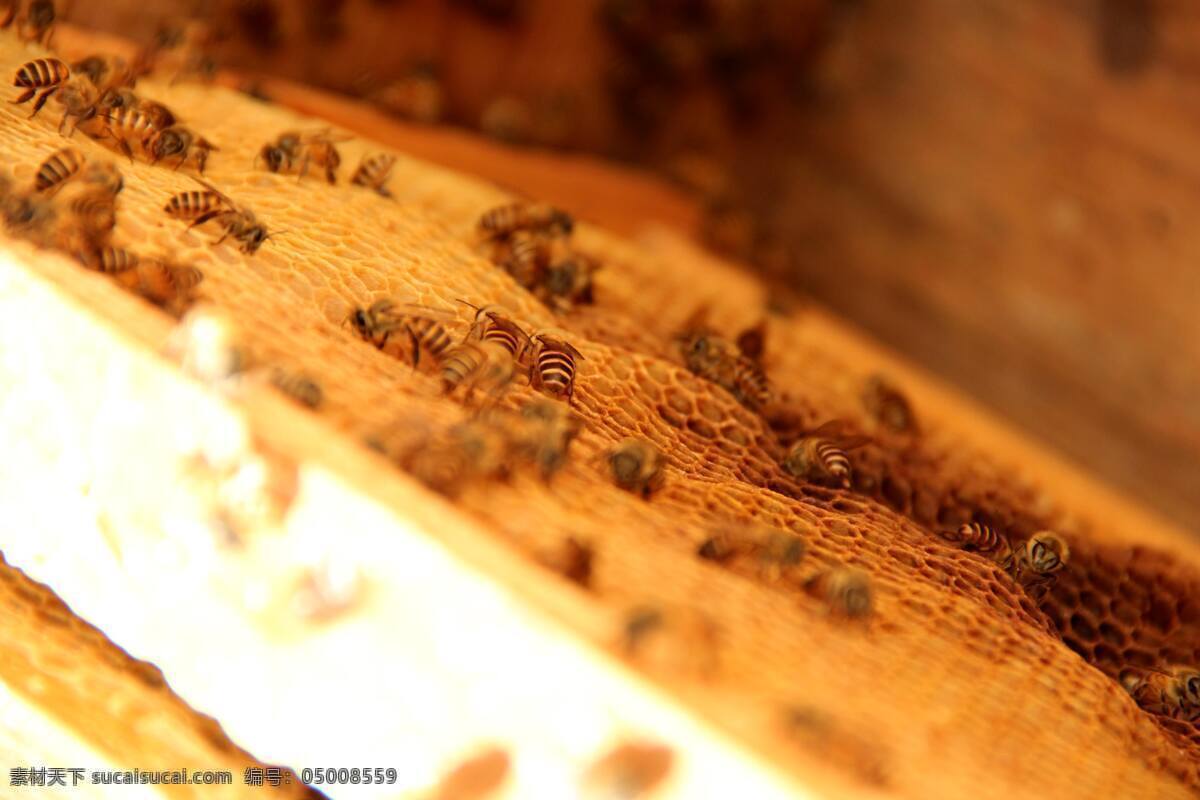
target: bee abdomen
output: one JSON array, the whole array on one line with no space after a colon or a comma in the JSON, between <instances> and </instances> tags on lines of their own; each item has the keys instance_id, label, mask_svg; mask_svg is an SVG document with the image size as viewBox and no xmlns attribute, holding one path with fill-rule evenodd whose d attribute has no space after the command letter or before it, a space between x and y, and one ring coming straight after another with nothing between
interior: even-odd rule
<instances>
[{"instance_id":1,"label":"bee abdomen","mask_svg":"<svg viewBox=\"0 0 1200 800\"><path fill-rule=\"evenodd\" d=\"M851 465L847 453L830 442L822 440L816 445L816 453L825 471L832 477L843 480L847 480L851 472Z\"/></svg>"},{"instance_id":2,"label":"bee abdomen","mask_svg":"<svg viewBox=\"0 0 1200 800\"><path fill-rule=\"evenodd\" d=\"M990 554L1002 549L1004 538L990 526L976 522L972 522L961 525L958 531L958 536L963 545L971 548L981 553Z\"/></svg>"},{"instance_id":3,"label":"bee abdomen","mask_svg":"<svg viewBox=\"0 0 1200 800\"><path fill-rule=\"evenodd\" d=\"M35 179L35 189L39 192L46 192L59 186L78 173L87 159L75 148L67 147L52 153L40 166Z\"/></svg>"},{"instance_id":4,"label":"bee abdomen","mask_svg":"<svg viewBox=\"0 0 1200 800\"><path fill-rule=\"evenodd\" d=\"M41 88L53 86L64 82L70 75L69 69L65 63L57 59L51 58L47 59L36 59L21 66L17 71L14 82L14 86L26 88Z\"/></svg>"},{"instance_id":5,"label":"bee abdomen","mask_svg":"<svg viewBox=\"0 0 1200 800\"><path fill-rule=\"evenodd\" d=\"M448 390L455 388L478 369L483 359L483 353L479 348L470 343L462 343L450 349L445 355L441 375L444 386Z\"/></svg>"},{"instance_id":6,"label":"bee abdomen","mask_svg":"<svg viewBox=\"0 0 1200 800\"><path fill-rule=\"evenodd\" d=\"M111 274L123 272L137 267L141 260L136 253L119 248L109 247L103 247L96 252L89 262L89 267L97 271Z\"/></svg>"},{"instance_id":7,"label":"bee abdomen","mask_svg":"<svg viewBox=\"0 0 1200 800\"><path fill-rule=\"evenodd\" d=\"M485 332L482 337L482 341L487 342L492 342L500 346L512 356L516 356L518 347L520 343L516 333L503 327L492 325Z\"/></svg>"},{"instance_id":8,"label":"bee abdomen","mask_svg":"<svg viewBox=\"0 0 1200 800\"><path fill-rule=\"evenodd\" d=\"M410 329L419 342L422 348L434 357L439 359L448 351L452 344L452 338L443 325L436 321L427 319L418 318L409 322Z\"/></svg>"},{"instance_id":9,"label":"bee abdomen","mask_svg":"<svg viewBox=\"0 0 1200 800\"><path fill-rule=\"evenodd\" d=\"M212 209L219 201L218 196L209 191L189 190L172 196L164 208L167 214L178 219L193 219Z\"/></svg>"},{"instance_id":10,"label":"bee abdomen","mask_svg":"<svg viewBox=\"0 0 1200 800\"><path fill-rule=\"evenodd\" d=\"M551 388L554 393L563 394L570 391L574 378L575 367L573 358L567 353L555 350L543 350L538 359L538 367L543 385Z\"/></svg>"}]
</instances>

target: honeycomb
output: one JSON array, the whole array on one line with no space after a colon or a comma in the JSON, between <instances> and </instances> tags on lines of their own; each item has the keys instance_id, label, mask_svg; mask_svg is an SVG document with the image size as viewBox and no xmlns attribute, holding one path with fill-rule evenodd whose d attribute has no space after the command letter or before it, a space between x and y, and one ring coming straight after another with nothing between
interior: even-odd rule
<instances>
[{"instance_id":1,"label":"honeycomb","mask_svg":"<svg viewBox=\"0 0 1200 800\"><path fill-rule=\"evenodd\" d=\"M237 797L241 791L238 778L246 766L264 766L232 743L216 720L197 714L170 689L161 671L153 665L130 657L94 627L81 620L48 588L31 580L0 557L0 608L4 608L0 632L4 645L0 659L0 679L65 722L86 730L117 763L148 770L175 770L185 765L189 770L228 770L236 776L233 786L172 787L172 797ZM290 786L264 786L269 797L320 797L294 779Z\"/></svg>"},{"instance_id":2,"label":"honeycomb","mask_svg":"<svg viewBox=\"0 0 1200 800\"><path fill-rule=\"evenodd\" d=\"M196 186L185 171L121 161L127 187L120 198L116 240L140 252L163 252L203 270L202 299L235 319L250 363L308 375L320 384L324 400L314 414L341 436L399 447L476 415L478 408L441 394L435 377L360 341L344 322L349 311L388 296L448 311L464 334L473 305L499 303L526 328L562 327L580 353L573 409L585 422L566 467L549 482L521 469L506 480L468 481L456 494L455 505L537 564L572 539L594 553L586 586L574 583L594 604L624 615L648 608L659 611L651 646L631 646L629 629L618 627L597 643L799 775L833 772L862 788L905 797L1013 796L1192 796L1200 787L1200 734L1195 725L1142 712L1114 679L1123 667L1200 662L1196 562L1171 545L1146 545L1090 511L1057 499L1055 484L1037 485L916 403L920 433L898 434L877 427L863 408L860 391L878 366L829 340L812 309L778 311L757 279L661 231L631 241L582 220L574 237L579 248L601 261L593 306L555 315L488 260L474 233L479 214L513 198L501 189L398 153L388 199L347 184L348 167L383 148L360 137L341 145L344 167L339 185L252 170L257 148L282 131L326 124L221 88L145 80L138 92L166 103L221 150L211 156L206 177L277 233L253 256L166 217L161 208L171 195ZM684 368L670 342L687 318L705 305L714 327L730 335L767 317L766 368L777 397L760 415ZM937 532L966 520L986 521L1018 537L1048 527L1068 537L1073 559L1047 595L1035 603L997 565L948 544ZM846 419L873 438L853 455L855 482L847 491L797 482L778 465L799 431L830 419ZM717 564L696 554L714 529L764 524L804 539L808 548L797 577L771 575L743 558ZM61 145L52 104L35 120L21 107L4 105L0 150L17 181L29 181L42 158ZM603 453L629 436L643 437L666 455L665 485L646 500L622 491L606 477ZM867 573L874 587L872 615L846 620L805 589L803 578L843 564ZM0 58L10 71L39 52L0 36ZM512 409L537 395L519 380L499 402ZM89 158L117 158L101 144L75 137ZM80 281L106 281L80 269Z\"/></svg>"}]
</instances>

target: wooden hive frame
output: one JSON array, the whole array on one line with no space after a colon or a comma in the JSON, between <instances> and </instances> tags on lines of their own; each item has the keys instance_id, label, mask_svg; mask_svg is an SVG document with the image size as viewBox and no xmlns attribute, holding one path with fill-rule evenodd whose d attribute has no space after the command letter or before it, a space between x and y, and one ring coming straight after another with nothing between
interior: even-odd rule
<instances>
[{"instance_id":1,"label":"wooden hive frame","mask_svg":"<svg viewBox=\"0 0 1200 800\"><path fill-rule=\"evenodd\" d=\"M221 89L146 81L146 93L164 99L223 148L211 161L211 179L287 235L248 258L160 216L165 197L189 185L185 176L139 162L127 167L118 231L143 248L170 249L204 269L206 299L232 313L253 361L319 373L328 400L317 415L300 410L264 386L247 380L230 394L194 382L162 355L174 322L101 276L19 241L5 244L0 289L3 397L9 456L0 467L0 491L10 524L0 545L9 561L45 583L128 652L158 664L173 689L261 759L294 767L397 766L399 786L346 788L345 796L420 795L466 755L498 742L511 754L510 797L564 796L605 749L631 738L667 743L677 756L664 796L795 795L1008 796L1034 784L1064 798L1112 790L1184 797L1196 780L1183 732L1140 711L1115 683L1063 644L1063 639L1112 674L1086 600L1114 563L1147 578L1110 597L1141 593L1135 651L1195 657L1196 550L1186 537L1120 500L811 307L770 319L770 374L805 426L831 416L865 420L857 398L863 377L882 368L905 386L923 421L916 441L883 434L855 464L864 478L853 493L798 486L778 473L779 442L763 421L673 363L669 335L703 302L722 331L756 322L767 297L758 282L665 231L635 243L583 224L576 240L604 260L596 305L557 320L470 246L475 218L507 195L487 185L402 156L393 185L396 205L355 190L248 171L263 132L319 124ZM349 308L391 293L450 308L454 298L503 302L525 322L567 326L584 352L577 403L588 424L569 467L549 486L519 475L508 485L469 485L451 506L360 445L363 437L461 419L462 407L431 392L428 378L356 340L340 323ZM842 560L868 569L878 582L877 617L862 625L839 623L803 592L695 558L697 541L723 519L768 521L808 537L812 568ZM1013 525L1051 524L1069 536L1081 564L1039 610L994 567L934 536L935 518L975 510ZM297 492L280 521L226 540L212 523L212 487L193 471L197 452L216 460L246 454L297 478ZM638 602L707 616L721 635L716 670L698 669L667 647L664 663L621 663L622 616ZM635 430L659 443L670 459L667 487L647 503L608 487L596 462L606 446ZM354 605L324 622L296 615L296 588L329 565L362 577ZM5 107L0 146L21 179L58 143L50 120ZM583 592L530 561L572 532L592 540L599 558L591 591ZM1144 621L1155 605L1146 588L1166 568L1173 615L1157 634ZM6 69L37 54L4 35L0 49ZM147 752L114 754L124 764L150 763ZM372 146L360 140L346 147L349 162ZM81 140L90 157L107 157L101 146Z\"/></svg>"}]
</instances>

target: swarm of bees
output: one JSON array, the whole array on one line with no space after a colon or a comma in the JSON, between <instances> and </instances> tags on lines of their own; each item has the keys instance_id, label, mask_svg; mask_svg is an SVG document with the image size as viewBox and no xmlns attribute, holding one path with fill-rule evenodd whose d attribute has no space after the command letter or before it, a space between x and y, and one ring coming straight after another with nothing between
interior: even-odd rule
<instances>
[{"instance_id":1,"label":"swarm of bees","mask_svg":"<svg viewBox=\"0 0 1200 800\"><path fill-rule=\"evenodd\" d=\"M177 264L163 256L146 256L115 246L111 238L116 225L117 198L125 184L118 168L109 161L89 161L77 148L65 147L51 153L38 165L32 186L22 189L13 186L10 179L0 177L0 200L6 231L39 247L58 250L77 260L86 268L110 275L120 285L177 317L194 301L194 291L204 276L194 267Z\"/></svg>"},{"instance_id":2,"label":"swarm of bees","mask_svg":"<svg viewBox=\"0 0 1200 800\"><path fill-rule=\"evenodd\" d=\"M570 241L575 222L569 214L548 204L516 202L494 208L483 214L478 223L479 235L490 253L491 260L506 271L521 286L532 293L553 310L566 311L578 304L594 303L593 276L600 267L599 261L573 248Z\"/></svg>"},{"instance_id":3,"label":"swarm of bees","mask_svg":"<svg viewBox=\"0 0 1200 800\"><path fill-rule=\"evenodd\" d=\"M690 317L676 337L676 343L687 367L692 373L727 390L743 405L753 411L760 411L771 399L770 386L762 366L763 344L762 328L753 328L742 333L735 344L723 338L707 324L707 308L702 308Z\"/></svg>"},{"instance_id":4,"label":"swarm of bees","mask_svg":"<svg viewBox=\"0 0 1200 800\"><path fill-rule=\"evenodd\" d=\"M415 369L422 363L422 356L437 370L445 394L461 393L467 403L480 391L494 402L507 388L519 369L523 368L532 387L544 394L571 404L575 390L576 360L584 358L566 339L566 332L551 330L538 331L531 336L502 309L493 305L476 307L475 319L462 339L456 343L447 327L457 320L447 311L382 298L369 306L354 309L346 320L361 338L394 357L410 361Z\"/></svg>"},{"instance_id":5,"label":"swarm of bees","mask_svg":"<svg viewBox=\"0 0 1200 800\"><path fill-rule=\"evenodd\" d=\"M263 145L255 159L255 163L263 163L267 170L274 173L296 173L299 178L306 177L311 166L320 169L329 185L336 184L336 174L341 162L341 157L336 145L341 142L347 141L349 137L335 135L328 128L315 131L290 131L282 133L273 141Z\"/></svg>"},{"instance_id":6,"label":"swarm of bees","mask_svg":"<svg viewBox=\"0 0 1200 800\"><path fill-rule=\"evenodd\" d=\"M14 85L22 91L13 102L19 104L34 100L32 116L36 115L52 96L64 109L57 129L69 137L78 128L93 139L109 142L132 161L137 152L152 163L173 162L176 169L192 161L198 172L203 173L210 153L219 148L181 123L173 112L160 103L141 98L133 92L139 72L119 57L92 55L69 65L56 58L38 58L23 65L15 72Z\"/></svg>"}]
</instances>

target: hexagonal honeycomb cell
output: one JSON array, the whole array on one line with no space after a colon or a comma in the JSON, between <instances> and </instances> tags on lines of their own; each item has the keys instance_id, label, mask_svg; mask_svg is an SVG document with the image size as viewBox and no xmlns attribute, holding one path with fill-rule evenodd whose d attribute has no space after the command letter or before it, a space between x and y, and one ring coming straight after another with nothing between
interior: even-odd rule
<instances>
[{"instance_id":1,"label":"hexagonal honeycomb cell","mask_svg":"<svg viewBox=\"0 0 1200 800\"><path fill-rule=\"evenodd\" d=\"M89 158L117 160L125 176L114 241L147 254L164 253L204 271L201 299L236 320L248 364L304 374L319 382L323 400L314 413L336 434L396 453L461 421L483 418L481 404L443 395L436 377L362 341L345 322L351 311L387 297L443 311L454 336L466 335L475 306L498 303L525 329L562 328L579 352L573 410L585 423L564 469L547 481L526 469L456 487L454 504L538 564L569 539L587 543L595 554L585 591L590 601L626 616L638 607L665 609L649 630L614 629L604 646L779 762L803 774L830 763L857 783L905 797L959 797L986 789L1002 797L1036 788L1045 797L1188 796L1200 788L1200 730L1191 722L1144 713L1115 680L1121 669L1200 662L1200 596L1195 561L1144 545L1055 500L1055 485L1034 484L914 402L919 427L907 434L880 426L862 402L863 387L876 369L830 341L811 310L772 311L759 281L662 231L630 242L581 219L574 244L599 261L594 304L555 314L488 259L475 230L480 214L513 198L496 187L398 153L387 199L341 180L335 184L254 170L254 155L266 140L284 131L320 128L324 123L223 89L147 79L137 90L178 110L186 123L217 145L205 177L275 233L256 254L244 254L206 227L190 229L162 212L168 197L198 187L187 170L121 160L104 145L77 134L74 142ZM714 328L728 336L765 318L772 402L760 415L686 368L673 341L685 320L706 306ZM954 546L938 533L970 521L991 525L1017 541L1040 529L1058 530L1070 543L1071 560L1044 597L1032 598L997 564ZM850 455L855 479L847 490L795 480L779 466L787 448L803 432L831 419L846 420L872 439ZM803 538L808 550L796 574L777 574L748 557L716 563L696 554L715 529L760 526ZM21 106L0 108L0 150L15 181L30 181L39 162L61 145L53 103L33 120ZM631 435L647 440L666 456L665 485L646 499L621 490L607 476L603 454ZM844 619L806 588L807 578L836 565L861 570L873 584L873 612L864 619ZM0 62L9 72L39 52L0 36ZM521 379L494 401L512 411L539 395ZM340 146L346 166L384 148L356 137ZM660 638L654 647L628 647L633 634ZM80 268L79 281L107 281Z\"/></svg>"}]
</instances>

